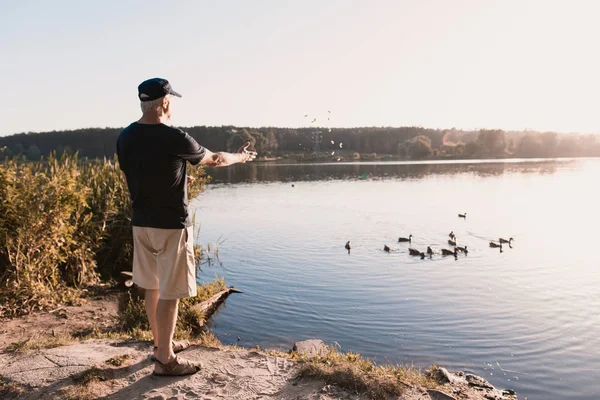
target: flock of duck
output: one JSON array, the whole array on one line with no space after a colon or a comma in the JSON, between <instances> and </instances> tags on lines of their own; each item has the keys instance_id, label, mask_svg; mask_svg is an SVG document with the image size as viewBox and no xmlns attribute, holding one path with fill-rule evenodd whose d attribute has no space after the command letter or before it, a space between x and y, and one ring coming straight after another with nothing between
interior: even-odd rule
<instances>
[{"instance_id":1,"label":"flock of duck","mask_svg":"<svg viewBox=\"0 0 600 400\"><path fill-rule=\"evenodd\" d=\"M449 238L447 242L450 246L453 246L453 251L443 247L440 252L442 256L454 256L457 260L459 251L466 256L468 254L468 250L467 246L457 246L456 236L452 230L449 234ZM408 247L409 255L414 256L419 256L422 260L428 255L431 259L436 252L428 245L425 253L419 250L411 247ZM499 248L501 253L503 250L503 244L508 244L509 248L512 248L512 241L515 240L511 237L507 240L500 237L497 244L494 240L489 242L489 246L492 248ZM411 234L407 237L398 237L398 243L411 243L413 235ZM349 241L344 245L349 254L352 248L352 243ZM394 251L386 243L383 248L383 251L388 253ZM458 217L466 219L466 213L462 214L458 214Z\"/></svg>"}]
</instances>

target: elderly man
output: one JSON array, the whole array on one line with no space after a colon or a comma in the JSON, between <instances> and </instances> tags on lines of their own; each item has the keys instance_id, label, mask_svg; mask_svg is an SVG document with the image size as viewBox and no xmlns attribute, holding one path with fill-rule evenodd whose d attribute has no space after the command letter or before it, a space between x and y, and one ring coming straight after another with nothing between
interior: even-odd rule
<instances>
[{"instance_id":1,"label":"elderly man","mask_svg":"<svg viewBox=\"0 0 600 400\"><path fill-rule=\"evenodd\" d=\"M236 153L219 152L214 153L202 147L184 131L164 124L171 118L173 97L181 97L165 79L155 78L142 82L137 89L143 116L120 132L117 142L118 160L126 178L132 202L132 222L134 244L133 281L140 287L146 289L145 306L154 339L155 376L191 375L200 370L199 364L182 358L174 354L189 347L189 342L173 342L179 299L196 295L196 279L193 249L193 228L188 210L187 187L187 162L217 167L252 161L257 153L248 150L248 142Z\"/></svg>"}]
</instances>

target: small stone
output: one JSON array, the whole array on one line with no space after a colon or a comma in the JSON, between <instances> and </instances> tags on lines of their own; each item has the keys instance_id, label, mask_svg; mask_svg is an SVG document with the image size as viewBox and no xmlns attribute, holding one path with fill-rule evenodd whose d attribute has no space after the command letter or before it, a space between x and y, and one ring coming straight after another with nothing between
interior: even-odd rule
<instances>
[{"instance_id":1,"label":"small stone","mask_svg":"<svg viewBox=\"0 0 600 400\"><path fill-rule=\"evenodd\" d=\"M435 379L437 381L442 384L449 383L451 380L449 374L449 372L444 368L437 368L430 373L431 377Z\"/></svg>"},{"instance_id":2,"label":"small stone","mask_svg":"<svg viewBox=\"0 0 600 400\"><path fill-rule=\"evenodd\" d=\"M481 377L475 375L469 374L468 373L465 377L470 387L471 386L489 389L494 389L494 388L488 381Z\"/></svg>"},{"instance_id":3,"label":"small stone","mask_svg":"<svg viewBox=\"0 0 600 400\"><path fill-rule=\"evenodd\" d=\"M430 389L426 391L431 399L432 400L456 400L456 398L445 393L437 390Z\"/></svg>"},{"instance_id":4,"label":"small stone","mask_svg":"<svg viewBox=\"0 0 600 400\"><path fill-rule=\"evenodd\" d=\"M304 340L306 341L296 342L291 350L301 355L312 356L326 355L328 349L324 342L319 339Z\"/></svg>"}]
</instances>

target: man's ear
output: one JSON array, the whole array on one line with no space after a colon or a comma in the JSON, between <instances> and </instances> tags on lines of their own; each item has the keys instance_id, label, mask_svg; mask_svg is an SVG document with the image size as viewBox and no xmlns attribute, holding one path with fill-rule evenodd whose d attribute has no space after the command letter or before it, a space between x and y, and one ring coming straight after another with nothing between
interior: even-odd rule
<instances>
[{"instance_id":1,"label":"man's ear","mask_svg":"<svg viewBox=\"0 0 600 400\"><path fill-rule=\"evenodd\" d=\"M170 101L168 97L169 96L164 96L162 100L162 106L164 110L168 109Z\"/></svg>"}]
</instances>

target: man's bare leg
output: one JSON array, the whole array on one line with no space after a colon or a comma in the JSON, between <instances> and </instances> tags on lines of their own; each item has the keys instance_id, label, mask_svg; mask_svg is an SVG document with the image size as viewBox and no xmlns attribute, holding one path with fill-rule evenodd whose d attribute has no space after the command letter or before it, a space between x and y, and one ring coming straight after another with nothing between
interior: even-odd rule
<instances>
[{"instance_id":1,"label":"man's bare leg","mask_svg":"<svg viewBox=\"0 0 600 400\"><path fill-rule=\"evenodd\" d=\"M158 346L158 334L156 320L157 307L159 298L159 290L157 289L155 290L146 290L145 295L145 308L153 336L153 342L154 346Z\"/></svg>"},{"instance_id":2,"label":"man's bare leg","mask_svg":"<svg viewBox=\"0 0 600 400\"><path fill-rule=\"evenodd\" d=\"M173 350L172 342L176 324L179 299L169 300L159 299L156 310L156 319L155 323L157 332L156 335L158 348L156 352L155 356L162 364L167 363L175 357Z\"/></svg>"}]
</instances>

